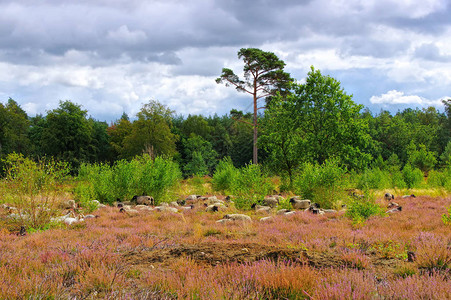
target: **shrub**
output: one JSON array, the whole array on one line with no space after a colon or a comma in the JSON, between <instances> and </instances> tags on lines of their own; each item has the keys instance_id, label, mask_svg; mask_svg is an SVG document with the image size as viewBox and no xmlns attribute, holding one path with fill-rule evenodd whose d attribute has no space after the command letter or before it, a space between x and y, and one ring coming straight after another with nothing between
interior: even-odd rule
<instances>
[{"instance_id":1,"label":"shrub","mask_svg":"<svg viewBox=\"0 0 451 300\"><path fill-rule=\"evenodd\" d=\"M163 157L158 157L153 160L147 154L129 161L123 160L117 162L112 166L105 164L83 164L80 169L79 176L80 183L75 189L75 193L78 200L85 202L94 198L102 202L111 203L117 199L123 200L130 199L135 195L150 195L154 197L157 203L161 201L169 199L171 195L171 190L178 182L181 177L181 173L178 164L171 160Z\"/></svg>"},{"instance_id":2,"label":"shrub","mask_svg":"<svg viewBox=\"0 0 451 300\"><path fill-rule=\"evenodd\" d=\"M423 181L423 173L420 169L416 168L413 168L411 164L407 163L404 167L402 171L403 177L406 184L408 188L410 188L419 187Z\"/></svg>"},{"instance_id":3,"label":"shrub","mask_svg":"<svg viewBox=\"0 0 451 300\"><path fill-rule=\"evenodd\" d=\"M428 177L427 182L429 186L439 188L444 188L448 191L451 191L451 167L447 168L442 171L438 171L434 170L430 171Z\"/></svg>"},{"instance_id":4,"label":"shrub","mask_svg":"<svg viewBox=\"0 0 451 300\"><path fill-rule=\"evenodd\" d=\"M451 225L451 204L447 209L447 213L446 213L442 215L442 220L445 225Z\"/></svg>"},{"instance_id":5,"label":"shrub","mask_svg":"<svg viewBox=\"0 0 451 300\"><path fill-rule=\"evenodd\" d=\"M345 187L347 183L345 175L346 170L338 165L338 163L334 160L328 160L321 165L317 165L309 163L304 164L301 172L298 173L294 180L294 191L299 194L304 198L308 198L318 203L324 208L331 207L340 200L345 200L346 196Z\"/></svg>"},{"instance_id":6,"label":"shrub","mask_svg":"<svg viewBox=\"0 0 451 300\"><path fill-rule=\"evenodd\" d=\"M383 171L377 167L372 169L367 169L359 176L359 180L357 184L357 188L362 190L377 189L384 189L390 187L390 175L387 171Z\"/></svg>"},{"instance_id":7,"label":"shrub","mask_svg":"<svg viewBox=\"0 0 451 300\"><path fill-rule=\"evenodd\" d=\"M49 228L51 223L51 217L55 216L58 212L56 203L60 185L64 182L69 173L69 167L67 163L63 162L57 162L51 159L45 159L37 162L25 157L21 154L11 153L3 160L5 167L5 188L8 192L8 201L18 209L17 217L10 220L18 225L27 227L30 229L40 230Z\"/></svg>"},{"instance_id":8,"label":"shrub","mask_svg":"<svg viewBox=\"0 0 451 300\"><path fill-rule=\"evenodd\" d=\"M352 219L356 223L360 223L364 221L370 217L370 216L383 214L383 209L375 202L374 197L367 196L363 199L353 198L349 198L347 205L346 215Z\"/></svg>"},{"instance_id":9,"label":"shrub","mask_svg":"<svg viewBox=\"0 0 451 300\"><path fill-rule=\"evenodd\" d=\"M229 156L220 161L213 175L212 182L213 187L216 191L229 192L233 189L235 182L239 176L239 169L235 168L232 161Z\"/></svg>"}]
</instances>

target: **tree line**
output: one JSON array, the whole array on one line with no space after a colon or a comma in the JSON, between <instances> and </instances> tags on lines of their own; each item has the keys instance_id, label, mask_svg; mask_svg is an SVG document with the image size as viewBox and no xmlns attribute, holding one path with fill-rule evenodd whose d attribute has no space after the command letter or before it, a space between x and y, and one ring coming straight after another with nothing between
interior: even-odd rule
<instances>
[{"instance_id":1,"label":"tree line","mask_svg":"<svg viewBox=\"0 0 451 300\"><path fill-rule=\"evenodd\" d=\"M362 105L358 105L342 88L339 81L312 67L304 83L299 83L282 70L285 64L273 54L252 48L240 50L239 55L244 61L245 80L241 80L231 69L224 69L217 82L232 85L239 91L252 94L254 103L254 113L244 113L235 109L223 116L179 115L168 107L155 100L149 100L132 119L125 113L117 120L109 124L92 118L80 105L68 100L59 102L59 106L43 115L29 116L13 98L0 105L0 159L14 152L36 159L50 157L68 162L75 174L82 163L113 163L118 160L128 160L145 153L153 157L161 156L172 158L179 163L185 176L212 174L221 158L229 157L237 168L256 161L258 148L258 162L268 170L291 180L295 171L305 163L322 164L331 159L349 170L361 171L367 168L377 168L384 169L396 166L400 168L408 164L426 173L432 169L451 166L451 99L443 100L444 108L443 113L432 107L417 109L409 108L394 114L384 110L374 115ZM265 104L257 105L257 100L264 100Z\"/></svg>"}]
</instances>

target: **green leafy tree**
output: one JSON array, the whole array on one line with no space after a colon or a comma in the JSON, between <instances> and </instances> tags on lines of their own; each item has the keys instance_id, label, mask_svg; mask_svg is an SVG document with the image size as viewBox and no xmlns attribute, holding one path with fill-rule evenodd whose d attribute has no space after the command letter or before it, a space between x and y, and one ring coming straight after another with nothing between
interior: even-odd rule
<instances>
[{"instance_id":1,"label":"green leafy tree","mask_svg":"<svg viewBox=\"0 0 451 300\"><path fill-rule=\"evenodd\" d=\"M289 74L283 71L285 63L281 60L272 52L266 52L256 48L242 48L238 53L238 58L243 59L244 63L244 80L241 80L231 69L223 68L221 76L215 80L218 83L225 83L227 86L232 85L240 92L244 92L253 96L253 120L252 124L253 132L253 163L257 165L258 161L257 139L258 133L257 121L258 117L257 112L259 108L258 101L275 95L276 91L285 91L289 84L292 80Z\"/></svg>"},{"instance_id":2,"label":"green leafy tree","mask_svg":"<svg viewBox=\"0 0 451 300\"><path fill-rule=\"evenodd\" d=\"M14 152L18 153L27 154L30 152L30 142L27 134L30 122L26 113L17 102L10 98L9 98L6 105L0 107L0 125L2 125L0 131L0 152L4 155Z\"/></svg>"},{"instance_id":3,"label":"green leafy tree","mask_svg":"<svg viewBox=\"0 0 451 300\"><path fill-rule=\"evenodd\" d=\"M110 145L112 149L114 158L126 158L125 151L125 146L124 142L126 137L131 134L132 128L132 124L129 119L127 115L124 113L121 118L112 124L107 129L107 133L109 137Z\"/></svg>"},{"instance_id":4,"label":"green leafy tree","mask_svg":"<svg viewBox=\"0 0 451 300\"><path fill-rule=\"evenodd\" d=\"M131 125L131 131L123 140L121 152L121 156L127 158L131 158L137 155L147 153L154 157L162 155L173 156L176 152L176 143L178 136L171 131L172 123L173 111L157 101L152 100L145 104L137 115L137 119Z\"/></svg>"},{"instance_id":5,"label":"green leafy tree","mask_svg":"<svg viewBox=\"0 0 451 300\"><path fill-rule=\"evenodd\" d=\"M185 157L186 157L184 169L186 175L204 175L211 174L213 170L217 163L217 152L212 148L212 144L200 136L193 133L191 133L190 137L184 141Z\"/></svg>"},{"instance_id":6,"label":"green leafy tree","mask_svg":"<svg viewBox=\"0 0 451 300\"><path fill-rule=\"evenodd\" d=\"M360 169L364 168L372 158L368 151L371 139L368 133L368 125L366 119L361 118L360 111L363 107L355 103L350 96L346 94L340 86L340 82L329 76L322 75L320 71L312 67L304 84L293 84L291 94L284 99L280 98L270 106L267 112L270 118L269 123L273 123L266 132L268 139L269 151L277 153L278 161L283 165L283 154L292 162L309 162L323 164L327 159L334 158L342 165Z\"/></svg>"},{"instance_id":7,"label":"green leafy tree","mask_svg":"<svg viewBox=\"0 0 451 300\"><path fill-rule=\"evenodd\" d=\"M91 145L93 134L92 124L87 118L87 111L81 109L81 105L79 105L67 100L68 101L61 101L58 108L48 112L45 126L42 131L41 138L41 145L43 153L67 162L72 166L73 170L77 170L82 162L89 162L91 159Z\"/></svg>"},{"instance_id":8,"label":"green leafy tree","mask_svg":"<svg viewBox=\"0 0 451 300\"><path fill-rule=\"evenodd\" d=\"M408 163L412 164L412 166L419 168L422 172L426 173L430 171L435 165L437 161L436 156L432 151L427 150L425 145L421 144L417 147L412 141L408 147L407 151L408 159Z\"/></svg>"}]
</instances>

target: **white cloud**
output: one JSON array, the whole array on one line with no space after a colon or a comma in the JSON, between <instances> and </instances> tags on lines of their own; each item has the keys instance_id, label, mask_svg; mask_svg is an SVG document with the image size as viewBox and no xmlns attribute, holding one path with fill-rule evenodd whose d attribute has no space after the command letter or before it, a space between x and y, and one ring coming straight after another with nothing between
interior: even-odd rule
<instances>
[{"instance_id":1,"label":"white cloud","mask_svg":"<svg viewBox=\"0 0 451 300\"><path fill-rule=\"evenodd\" d=\"M430 106L442 106L441 100L449 98L450 97L443 97L439 99L435 100L426 99L417 95L405 95L404 92L399 91L395 90L391 90L386 93L379 96L372 96L369 101L373 104L405 104L409 105Z\"/></svg>"}]
</instances>

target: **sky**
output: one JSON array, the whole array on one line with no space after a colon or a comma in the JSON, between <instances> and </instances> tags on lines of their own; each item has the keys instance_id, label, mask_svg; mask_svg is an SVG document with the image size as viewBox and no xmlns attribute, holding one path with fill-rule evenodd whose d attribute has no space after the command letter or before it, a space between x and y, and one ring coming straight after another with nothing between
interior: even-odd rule
<instances>
[{"instance_id":1,"label":"sky","mask_svg":"<svg viewBox=\"0 0 451 300\"><path fill-rule=\"evenodd\" d=\"M239 49L250 47L272 52L286 63L285 71L302 84L312 66L342 82L341 86L354 101L365 106L374 114L386 109L393 113L406 108L425 108L431 105L443 112L441 100L451 98L451 0L146 0L79 0L75 1L53 0L0 0L0 102L5 103L11 97L31 116L43 114L58 107L59 101L69 100L82 106L93 119L110 122L120 118L123 112L133 118L148 100L156 100L173 110L179 115L200 114L206 116L215 114L224 115L232 109L252 111L252 97L215 82L224 66L233 70L242 77L243 63L237 56Z\"/></svg>"}]
</instances>

